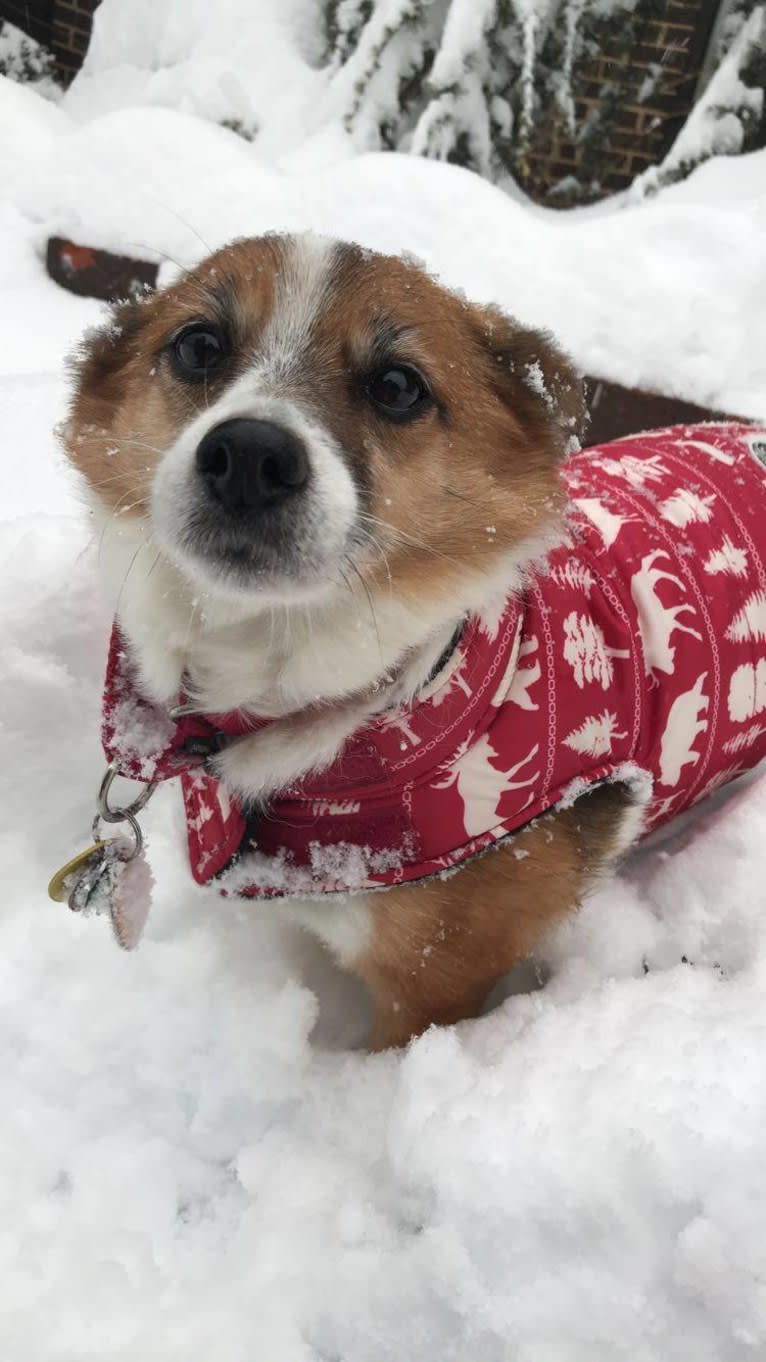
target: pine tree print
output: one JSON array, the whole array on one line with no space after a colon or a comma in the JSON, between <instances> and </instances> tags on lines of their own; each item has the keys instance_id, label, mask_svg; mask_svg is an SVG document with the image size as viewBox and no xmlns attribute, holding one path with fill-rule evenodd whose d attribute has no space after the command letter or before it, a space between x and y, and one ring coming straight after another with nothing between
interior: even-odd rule
<instances>
[{"instance_id":1,"label":"pine tree print","mask_svg":"<svg viewBox=\"0 0 766 1362\"><path fill-rule=\"evenodd\" d=\"M766 732L766 726L756 723L747 728L742 730L723 744L723 750L729 755L735 755L755 745Z\"/></svg>"},{"instance_id":2,"label":"pine tree print","mask_svg":"<svg viewBox=\"0 0 766 1362\"><path fill-rule=\"evenodd\" d=\"M563 653L566 660L572 668L575 681L579 688L591 683L599 684L604 691L612 685L614 674L612 658L629 658L629 651L609 648L599 626L590 616L572 611L564 622L565 643Z\"/></svg>"},{"instance_id":3,"label":"pine tree print","mask_svg":"<svg viewBox=\"0 0 766 1362\"><path fill-rule=\"evenodd\" d=\"M753 664L747 663L736 668L731 677L728 698L728 709L730 718L735 722L743 722L766 710L766 657Z\"/></svg>"},{"instance_id":4,"label":"pine tree print","mask_svg":"<svg viewBox=\"0 0 766 1362\"><path fill-rule=\"evenodd\" d=\"M569 587L581 590L587 595L594 585L596 580L588 565L575 559L568 559L564 565L555 567L551 571L551 577L560 587Z\"/></svg>"},{"instance_id":5,"label":"pine tree print","mask_svg":"<svg viewBox=\"0 0 766 1362\"><path fill-rule=\"evenodd\" d=\"M718 549L711 551L704 565L705 571L712 575L726 573L738 577L746 576L748 568L748 555L746 550L735 545L728 536L724 536Z\"/></svg>"},{"instance_id":6,"label":"pine tree print","mask_svg":"<svg viewBox=\"0 0 766 1362\"><path fill-rule=\"evenodd\" d=\"M586 755L597 757L611 754L612 741L627 738L627 731L617 732L618 719L615 713L605 710L599 715L593 715L584 720L580 726L573 731L562 741L573 750Z\"/></svg>"},{"instance_id":7,"label":"pine tree print","mask_svg":"<svg viewBox=\"0 0 766 1362\"><path fill-rule=\"evenodd\" d=\"M743 607L734 618L726 633L726 637L730 640L738 642L752 640L766 641L766 592L760 591L750 596Z\"/></svg>"},{"instance_id":8,"label":"pine tree print","mask_svg":"<svg viewBox=\"0 0 766 1362\"><path fill-rule=\"evenodd\" d=\"M712 507L716 499L714 494L704 497L699 496L688 488L677 488L671 497L662 502L659 508L661 516L667 521L680 528L695 522L708 523L712 518L713 512Z\"/></svg>"}]
</instances>

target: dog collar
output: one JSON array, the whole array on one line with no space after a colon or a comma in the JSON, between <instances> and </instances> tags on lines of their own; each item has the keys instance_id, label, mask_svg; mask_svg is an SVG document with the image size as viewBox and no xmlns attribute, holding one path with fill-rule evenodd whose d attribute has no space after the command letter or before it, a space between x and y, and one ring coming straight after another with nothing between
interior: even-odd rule
<instances>
[{"instance_id":1,"label":"dog collar","mask_svg":"<svg viewBox=\"0 0 766 1362\"><path fill-rule=\"evenodd\" d=\"M206 770L206 760L227 742L253 734L274 721L238 711L215 715L190 712L182 694L176 707L166 708L149 701L142 692L131 647L115 621L110 640L103 703L102 742L112 772L153 785L170 778L180 777L185 807L191 869L196 880L203 884L227 871L219 886L224 893L272 896L290 893L343 892L401 881L416 850L408 813L414 789L432 779L489 722L495 690L515 659L521 627L521 610L509 601L499 622L470 618L414 704L385 711L351 734L334 763L319 775L304 777L257 811L248 811Z\"/></svg>"}]
</instances>

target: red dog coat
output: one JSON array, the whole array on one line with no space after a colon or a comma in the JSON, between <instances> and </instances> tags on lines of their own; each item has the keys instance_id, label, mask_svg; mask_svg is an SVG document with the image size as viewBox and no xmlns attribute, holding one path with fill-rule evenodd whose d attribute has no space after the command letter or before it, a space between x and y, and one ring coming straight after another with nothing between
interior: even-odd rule
<instances>
[{"instance_id":1,"label":"red dog coat","mask_svg":"<svg viewBox=\"0 0 766 1362\"><path fill-rule=\"evenodd\" d=\"M444 873L603 780L632 779L650 795L645 827L649 829L766 757L766 431L727 424L653 431L570 457L563 470L571 501L570 540L534 569L523 596L509 598L499 616L469 618L448 663L412 707L384 712L350 736L331 768L299 781L251 818L217 781L192 764L219 734L247 734L266 722L235 715L171 718L138 696L127 646L114 630L107 674L103 734L106 753L122 773L150 781L181 773L193 877L201 884L215 878L223 891L253 897L366 890Z\"/></svg>"}]
</instances>

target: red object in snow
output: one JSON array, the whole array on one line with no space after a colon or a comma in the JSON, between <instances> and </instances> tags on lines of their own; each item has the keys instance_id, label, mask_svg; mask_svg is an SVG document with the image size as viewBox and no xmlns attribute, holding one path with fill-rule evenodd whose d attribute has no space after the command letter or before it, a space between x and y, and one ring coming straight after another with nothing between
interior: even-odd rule
<instances>
[{"instance_id":1,"label":"red object in snow","mask_svg":"<svg viewBox=\"0 0 766 1362\"><path fill-rule=\"evenodd\" d=\"M70 291L82 296L94 297L110 302L135 296L155 288L159 269L157 263L114 254L108 251L78 244L66 238L52 237L47 242L46 267L52 279Z\"/></svg>"}]
</instances>

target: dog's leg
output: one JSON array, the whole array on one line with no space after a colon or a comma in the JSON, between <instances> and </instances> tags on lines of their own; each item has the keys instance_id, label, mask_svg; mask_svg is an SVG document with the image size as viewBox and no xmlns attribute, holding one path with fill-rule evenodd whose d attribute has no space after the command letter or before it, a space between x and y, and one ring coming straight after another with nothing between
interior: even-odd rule
<instances>
[{"instance_id":1,"label":"dog's leg","mask_svg":"<svg viewBox=\"0 0 766 1362\"><path fill-rule=\"evenodd\" d=\"M622 784L599 787L568 809L548 815L521 832L509 846L502 846L473 861L453 876L382 892L372 900L372 937L368 947L352 966L370 987L374 1008L372 1047L378 1049L401 1045L433 1023L445 1024L476 1015L495 982L520 960L529 955L548 928L579 903L596 878L638 831L635 794Z\"/></svg>"}]
</instances>

